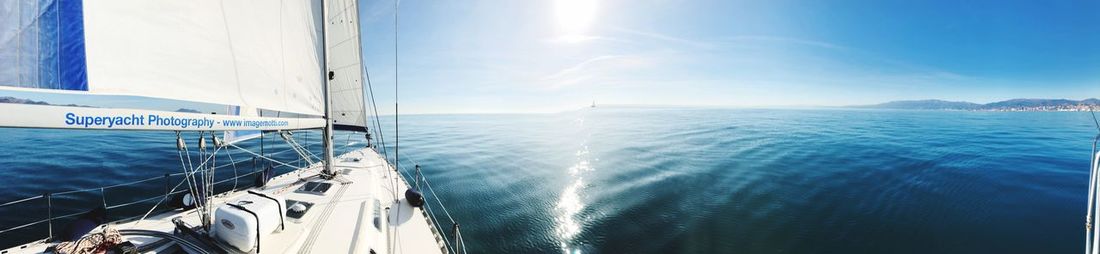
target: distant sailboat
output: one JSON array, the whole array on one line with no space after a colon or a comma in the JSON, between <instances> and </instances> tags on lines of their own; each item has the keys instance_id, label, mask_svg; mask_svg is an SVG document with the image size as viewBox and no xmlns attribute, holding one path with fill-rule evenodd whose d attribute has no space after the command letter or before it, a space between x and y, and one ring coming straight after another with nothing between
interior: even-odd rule
<instances>
[{"instance_id":1,"label":"distant sailboat","mask_svg":"<svg viewBox=\"0 0 1100 254\"><path fill-rule=\"evenodd\" d=\"M71 252L88 250L86 238L122 240L104 246L127 245L143 252L236 253L465 253L457 223L441 225L434 220L419 187L423 180L417 166L415 191L389 161L372 147L354 147L342 155L334 154L334 130L380 133L378 121L370 122L366 111L357 0L275 1L79 1L5 2L0 9L18 10L16 22L0 25L20 36L0 42L0 55L15 55L20 61L0 60L0 66L10 69L0 73L0 89L71 94L75 96L126 95L230 106L229 115L112 108L75 107L0 103L0 127L79 130L174 131L178 137L162 140L176 145L181 162L164 168L181 168L183 172L124 184L73 191L98 193L103 213L147 208L145 215L112 222L90 222L75 234L54 234L55 223L81 214L56 216L53 196L47 194L5 203L0 207L32 201L47 204L48 219L0 231L0 238L6 238L26 227L50 228L39 240L0 252ZM252 155L255 161L295 169L287 174L262 173L256 180L256 187L237 187L235 176L233 189L222 193L214 192L217 157L234 148ZM278 134L305 164L273 159L261 149L258 153L238 146L237 142L267 134ZM105 189L164 179L165 188L148 199L124 203L110 200ZM324 154L316 154L294 140L295 130L322 130ZM294 113L297 117L259 115L260 110ZM181 132L198 133L196 142L185 141ZM177 196L183 207L164 210ZM41 153L43 160L53 156Z\"/></svg>"}]
</instances>

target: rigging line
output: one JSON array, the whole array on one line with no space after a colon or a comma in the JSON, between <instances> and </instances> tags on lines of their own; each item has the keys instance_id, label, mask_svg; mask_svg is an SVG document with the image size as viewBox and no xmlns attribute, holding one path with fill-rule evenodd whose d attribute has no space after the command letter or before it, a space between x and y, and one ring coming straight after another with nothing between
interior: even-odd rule
<instances>
[{"instance_id":1,"label":"rigging line","mask_svg":"<svg viewBox=\"0 0 1100 254\"><path fill-rule=\"evenodd\" d=\"M213 166L216 162L216 153L221 150L221 147L215 147L214 151L208 153L205 143L205 131L200 131L199 150L199 158L205 158L198 166L191 169L194 172L190 175L196 187L194 192L192 192L193 200L196 206L204 220L209 219L211 211L209 210L208 199L212 193L212 182ZM196 178L201 171L201 182ZM200 198L201 193L202 203L197 202ZM203 188L200 194L199 185Z\"/></svg>"},{"instance_id":2,"label":"rigging line","mask_svg":"<svg viewBox=\"0 0 1100 254\"><path fill-rule=\"evenodd\" d=\"M382 145L382 152L385 157L383 158L388 158L387 146L385 144L384 138L384 134L381 129L380 116L373 91L373 86L370 77L369 72L369 68L364 64L363 66L364 70L365 78L367 82L369 99L369 103L371 111L366 112L370 115L373 110L373 121L371 121L375 127L374 129L377 134L377 137Z\"/></svg>"},{"instance_id":3,"label":"rigging line","mask_svg":"<svg viewBox=\"0 0 1100 254\"><path fill-rule=\"evenodd\" d=\"M221 151L222 146L218 146L218 140L217 136L214 131L210 131L211 139L211 143L215 146L211 154L211 163L207 167L207 172L209 172L209 176L207 178L207 188L206 190L208 199L215 194L215 178L216 174L217 156L218 152ZM213 214L213 207L207 205L207 209L208 216Z\"/></svg>"},{"instance_id":4,"label":"rigging line","mask_svg":"<svg viewBox=\"0 0 1100 254\"><path fill-rule=\"evenodd\" d=\"M138 220L135 222L134 227L135 227L140 224L141 220L142 221L150 215L153 210L162 203L169 198L168 195L164 195L166 196L163 198L149 210ZM172 193L186 182L188 176L186 175L190 172L185 172L185 176L183 174L184 180L182 180L176 185L165 194L168 194ZM182 160L182 156L181 154L181 158Z\"/></svg>"},{"instance_id":5,"label":"rigging line","mask_svg":"<svg viewBox=\"0 0 1100 254\"><path fill-rule=\"evenodd\" d=\"M1095 113L1092 108L1091 106L1089 109L1090 114L1091 114L1098 131L1100 131L1100 120L1097 120L1097 117Z\"/></svg>"},{"instance_id":6,"label":"rigging line","mask_svg":"<svg viewBox=\"0 0 1100 254\"><path fill-rule=\"evenodd\" d=\"M370 103L370 107L371 111L367 111L366 114L370 114L373 110L374 120L370 122L374 124L374 130L377 134L379 142L382 142L382 154L388 156L386 149L386 141L385 137L382 132L382 123L378 121L380 120L377 118L382 116L378 114L378 106L377 101L374 97L374 86L371 81L371 68L368 68L364 63L363 68L363 74L365 75L366 79L367 99ZM370 117L366 120L370 121ZM368 129L367 132L371 132Z\"/></svg>"},{"instance_id":7,"label":"rigging line","mask_svg":"<svg viewBox=\"0 0 1100 254\"><path fill-rule=\"evenodd\" d=\"M177 148L181 163L184 168L184 181L176 185L169 193L173 192L185 182L188 184L188 190L192 195L192 199L198 209L204 209L207 200L203 200L203 204L199 204L198 199L198 179L195 179L197 173L199 173L199 170L193 166L193 163L190 158L189 150L184 143L180 143L182 150ZM206 160L199 165L199 167L205 167L207 162L210 162L220 148L217 148ZM156 207L167 198L167 196L160 201L141 218L143 219L150 214ZM184 164L183 153L187 153L187 164ZM182 139L177 131L177 142L181 142ZM200 149L199 153L204 153L206 152ZM203 191L205 197L207 191ZM206 172L203 172L205 177ZM204 187L206 186L204 182Z\"/></svg>"},{"instance_id":8,"label":"rigging line","mask_svg":"<svg viewBox=\"0 0 1100 254\"><path fill-rule=\"evenodd\" d=\"M192 182L196 179L193 178L194 170L192 170L193 166L190 157L190 153L186 145L185 141L183 141L181 133L177 130L177 140L178 152L180 155L181 164L183 164L184 178L188 186L188 192L192 194L192 200L194 203L197 192L197 186ZM186 159L187 163L183 163L184 161L184 155L186 155Z\"/></svg>"},{"instance_id":9,"label":"rigging line","mask_svg":"<svg viewBox=\"0 0 1100 254\"><path fill-rule=\"evenodd\" d=\"M310 151L302 146L294 140L293 134L289 132L280 132L280 135L288 145L292 149L301 157L305 159L309 164L313 164L312 158L315 158L319 160L324 160L319 157L315 155Z\"/></svg>"},{"instance_id":10,"label":"rigging line","mask_svg":"<svg viewBox=\"0 0 1100 254\"><path fill-rule=\"evenodd\" d=\"M212 166L216 164L216 159L217 147L215 147L215 151L209 153L210 159L210 164L202 167L203 173L203 187L204 211L209 218L210 212L210 206L205 204L207 200L212 194L212 188L211 184L213 171ZM206 153L208 148L205 144L205 140L203 140L203 145L201 148L204 154ZM200 132L200 135L204 135L205 133ZM215 140L211 140L211 142L216 142ZM211 130L211 135L214 135Z\"/></svg>"},{"instance_id":11,"label":"rigging line","mask_svg":"<svg viewBox=\"0 0 1100 254\"><path fill-rule=\"evenodd\" d=\"M181 181L169 191L167 192L165 196L152 207L139 219L135 222L132 228L136 228L145 219L161 204L170 197L167 194L174 192L179 187L183 185L185 181Z\"/></svg>"},{"instance_id":12,"label":"rigging line","mask_svg":"<svg viewBox=\"0 0 1100 254\"><path fill-rule=\"evenodd\" d=\"M200 168L208 165L206 164L209 163L210 163L215 154L211 154L211 156L206 156L206 159L197 167ZM215 153L219 151L221 149L219 148L212 153Z\"/></svg>"},{"instance_id":13,"label":"rigging line","mask_svg":"<svg viewBox=\"0 0 1100 254\"><path fill-rule=\"evenodd\" d=\"M451 222L454 223L455 221L449 212L446 208L442 203L438 195L434 191L430 184L427 180L427 178L424 178L424 181L429 190L432 194L434 198L440 206Z\"/></svg>"},{"instance_id":14,"label":"rigging line","mask_svg":"<svg viewBox=\"0 0 1100 254\"><path fill-rule=\"evenodd\" d=\"M377 148L375 154L381 156L381 160L385 162L387 167L389 167L388 160L388 153L387 151L388 147L386 146L376 105L376 99L374 98L373 89L369 77L369 70L365 69L367 77L369 97L372 112L374 116L371 122L374 126L374 131L381 145L381 154L377 153ZM394 200L397 200L396 186L392 170L385 170L391 188Z\"/></svg>"},{"instance_id":15,"label":"rigging line","mask_svg":"<svg viewBox=\"0 0 1100 254\"><path fill-rule=\"evenodd\" d=\"M384 138L384 134L381 128L380 116L374 95L372 85L370 79L369 73L369 69L364 66L368 87L369 96L370 102L374 117L372 122L376 126L374 128L380 143L382 144L382 152L385 157L383 158L388 158L387 146L386 146Z\"/></svg>"},{"instance_id":16,"label":"rigging line","mask_svg":"<svg viewBox=\"0 0 1100 254\"><path fill-rule=\"evenodd\" d=\"M322 159L311 151L305 146L304 146L297 142L293 137L294 136L290 136L291 141L293 142L295 146L296 146L305 153L314 158L319 160L323 160Z\"/></svg>"},{"instance_id":17,"label":"rigging line","mask_svg":"<svg viewBox=\"0 0 1100 254\"><path fill-rule=\"evenodd\" d=\"M302 170L306 168L299 167L281 162L277 160L261 155L257 154L256 153L240 147L234 144L229 144L229 146L231 146L258 157L278 164L292 168L296 170Z\"/></svg>"},{"instance_id":18,"label":"rigging line","mask_svg":"<svg viewBox=\"0 0 1100 254\"><path fill-rule=\"evenodd\" d=\"M230 165L232 166L234 173L234 179L240 178L239 177L238 170L236 166L236 163L232 156L232 152L227 151L226 153L229 158L231 162ZM232 190L236 190L238 185L238 181L235 180L234 183Z\"/></svg>"}]
</instances>

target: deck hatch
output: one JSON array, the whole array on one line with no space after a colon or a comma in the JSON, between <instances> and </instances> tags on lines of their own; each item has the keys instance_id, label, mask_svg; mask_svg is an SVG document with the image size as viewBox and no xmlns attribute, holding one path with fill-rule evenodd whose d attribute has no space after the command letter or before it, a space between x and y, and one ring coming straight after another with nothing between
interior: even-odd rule
<instances>
[{"instance_id":1,"label":"deck hatch","mask_svg":"<svg viewBox=\"0 0 1100 254\"><path fill-rule=\"evenodd\" d=\"M322 195L326 192L331 188L332 184L330 183L311 181L312 182L307 182L302 186L296 190L296 192L309 194Z\"/></svg>"}]
</instances>

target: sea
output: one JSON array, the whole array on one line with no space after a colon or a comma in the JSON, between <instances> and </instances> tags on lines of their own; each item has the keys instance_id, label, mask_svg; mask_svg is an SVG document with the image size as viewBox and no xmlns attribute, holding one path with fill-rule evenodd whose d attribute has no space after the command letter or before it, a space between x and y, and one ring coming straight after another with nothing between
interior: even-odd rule
<instances>
[{"instance_id":1,"label":"sea","mask_svg":"<svg viewBox=\"0 0 1100 254\"><path fill-rule=\"evenodd\" d=\"M769 109L668 107L597 107L550 114L401 115L397 141L392 117L381 117L385 152L392 160L399 141L400 166L408 171L418 164L432 188L428 200L446 207L432 210L445 229L451 228L450 217L459 224L468 253L1076 253L1083 250L1091 148L1098 130L1088 112L988 112L813 108ZM146 212L180 179L181 159L175 132L77 131L0 128L0 204L16 202L0 208L0 228L25 227L0 233L0 248L49 236L51 223L55 234L73 217L61 217L108 205L111 219L133 218ZM270 165L236 149L218 151L217 162L218 191L251 186L257 172ZM297 165L303 164L276 134L243 142L239 145ZM362 133L338 132L335 137L340 152L365 146ZM296 139L317 153L321 150L318 132L294 132ZM181 133L192 159L197 161L199 133ZM289 172L289 167L276 167L276 172Z\"/></svg>"}]
</instances>

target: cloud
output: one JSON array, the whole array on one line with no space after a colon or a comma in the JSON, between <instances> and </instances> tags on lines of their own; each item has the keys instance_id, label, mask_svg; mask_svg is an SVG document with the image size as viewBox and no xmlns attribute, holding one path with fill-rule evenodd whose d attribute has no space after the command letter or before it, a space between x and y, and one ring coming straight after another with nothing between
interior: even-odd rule
<instances>
[{"instance_id":1,"label":"cloud","mask_svg":"<svg viewBox=\"0 0 1100 254\"><path fill-rule=\"evenodd\" d=\"M775 36L757 35L744 35L740 36L734 36L726 37L724 41L733 43L744 42L769 42L791 44L795 44L814 47L837 50L851 50L851 48L846 47L826 42L796 38Z\"/></svg>"},{"instance_id":2,"label":"cloud","mask_svg":"<svg viewBox=\"0 0 1100 254\"><path fill-rule=\"evenodd\" d=\"M606 37L602 36L582 35L562 35L564 36L555 37L548 40L546 42L557 44L571 44L587 42L599 41L608 42L623 43L627 43L630 41L623 40L618 38Z\"/></svg>"},{"instance_id":3,"label":"cloud","mask_svg":"<svg viewBox=\"0 0 1100 254\"><path fill-rule=\"evenodd\" d=\"M646 68L655 64L655 59L638 55L602 55L587 59L583 61L540 78L538 83L544 84L546 88L554 89L583 84L603 84L618 83L628 76L629 72Z\"/></svg>"},{"instance_id":4,"label":"cloud","mask_svg":"<svg viewBox=\"0 0 1100 254\"><path fill-rule=\"evenodd\" d=\"M672 36L656 32L636 30L622 27L614 26L611 30L629 35L655 40L688 46L701 49L712 49L715 47L712 43Z\"/></svg>"}]
</instances>

